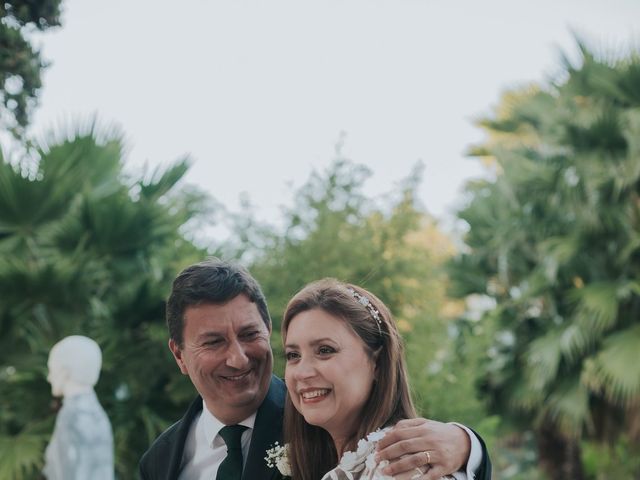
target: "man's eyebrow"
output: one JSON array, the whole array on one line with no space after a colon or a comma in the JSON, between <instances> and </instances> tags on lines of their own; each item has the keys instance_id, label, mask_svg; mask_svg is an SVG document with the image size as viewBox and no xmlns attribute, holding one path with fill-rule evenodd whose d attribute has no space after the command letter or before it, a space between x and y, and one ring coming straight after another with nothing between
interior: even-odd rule
<instances>
[{"instance_id":1,"label":"man's eyebrow","mask_svg":"<svg viewBox=\"0 0 640 480\"><path fill-rule=\"evenodd\" d=\"M220 338L224 336L222 333L211 331L207 331L209 332L204 332L198 335L197 340L202 340L212 338Z\"/></svg>"},{"instance_id":2,"label":"man's eyebrow","mask_svg":"<svg viewBox=\"0 0 640 480\"><path fill-rule=\"evenodd\" d=\"M242 331L250 329L259 329L261 324L255 323L256 322L252 322L240 326L238 330Z\"/></svg>"}]
</instances>

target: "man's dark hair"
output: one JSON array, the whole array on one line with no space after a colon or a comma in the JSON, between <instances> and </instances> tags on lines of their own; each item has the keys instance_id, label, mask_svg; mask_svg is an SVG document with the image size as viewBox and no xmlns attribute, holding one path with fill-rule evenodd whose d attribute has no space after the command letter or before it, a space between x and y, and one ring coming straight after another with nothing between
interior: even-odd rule
<instances>
[{"instance_id":1,"label":"man's dark hair","mask_svg":"<svg viewBox=\"0 0 640 480\"><path fill-rule=\"evenodd\" d=\"M166 316L170 337L174 341L182 348L183 344L184 312L187 308L203 304L224 304L241 294L245 294L256 306L266 326L270 328L271 322L265 298L258 283L245 268L238 264L224 261L216 258L212 258L185 268L174 280L171 293L166 303Z\"/></svg>"}]
</instances>

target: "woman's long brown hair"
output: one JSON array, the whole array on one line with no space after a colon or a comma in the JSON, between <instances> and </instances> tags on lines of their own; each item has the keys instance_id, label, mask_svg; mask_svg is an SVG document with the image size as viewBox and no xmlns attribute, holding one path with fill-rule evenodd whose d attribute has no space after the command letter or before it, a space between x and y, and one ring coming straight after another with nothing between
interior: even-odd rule
<instances>
[{"instance_id":1,"label":"woman's long brown hair","mask_svg":"<svg viewBox=\"0 0 640 480\"><path fill-rule=\"evenodd\" d=\"M289 325L296 315L312 309L320 309L344 321L363 341L376 366L376 374L371 393L360 415L361 420L358 429L353 433L344 446L344 451L355 450L357 441L377 429L394 424L399 420L416 416L410 393L404 357L403 343L390 311L375 295L360 287L340 282L334 279L324 279L309 284L291 299L284 314L282 326L282 336L285 343ZM295 409L288 394L285 406L284 427L284 441L289 444L289 455L293 480L317 480L338 464L339 458L331 436L322 428L306 423L303 416ZM367 298L379 313L380 325L374 318L370 310L356 299L349 289Z\"/></svg>"}]
</instances>

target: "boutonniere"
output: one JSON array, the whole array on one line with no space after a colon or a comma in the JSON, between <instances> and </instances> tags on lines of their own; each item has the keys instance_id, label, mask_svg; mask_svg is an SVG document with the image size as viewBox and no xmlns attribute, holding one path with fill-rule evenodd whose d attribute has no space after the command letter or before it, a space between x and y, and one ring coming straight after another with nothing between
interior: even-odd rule
<instances>
[{"instance_id":1,"label":"boutonniere","mask_svg":"<svg viewBox=\"0 0 640 480\"><path fill-rule=\"evenodd\" d=\"M274 446L266 451L266 457L264 457L269 468L277 468L282 475L286 477L291 477L291 469L288 456L288 444L281 446L276 441Z\"/></svg>"}]
</instances>

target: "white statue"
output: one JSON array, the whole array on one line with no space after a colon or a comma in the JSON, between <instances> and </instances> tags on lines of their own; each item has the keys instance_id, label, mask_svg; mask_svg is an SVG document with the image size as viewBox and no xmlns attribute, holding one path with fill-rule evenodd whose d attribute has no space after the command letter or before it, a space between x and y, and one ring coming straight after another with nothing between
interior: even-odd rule
<instances>
[{"instance_id":1,"label":"white statue","mask_svg":"<svg viewBox=\"0 0 640 480\"><path fill-rule=\"evenodd\" d=\"M69 336L54 345L50 352L48 362L48 379L54 396L63 396L63 404L57 415L54 431L45 453L45 464L43 473L48 480L114 480L113 436L109 420L98 400L93 388L97 382L101 368L102 358L100 349L96 342L85 336Z\"/></svg>"}]
</instances>

